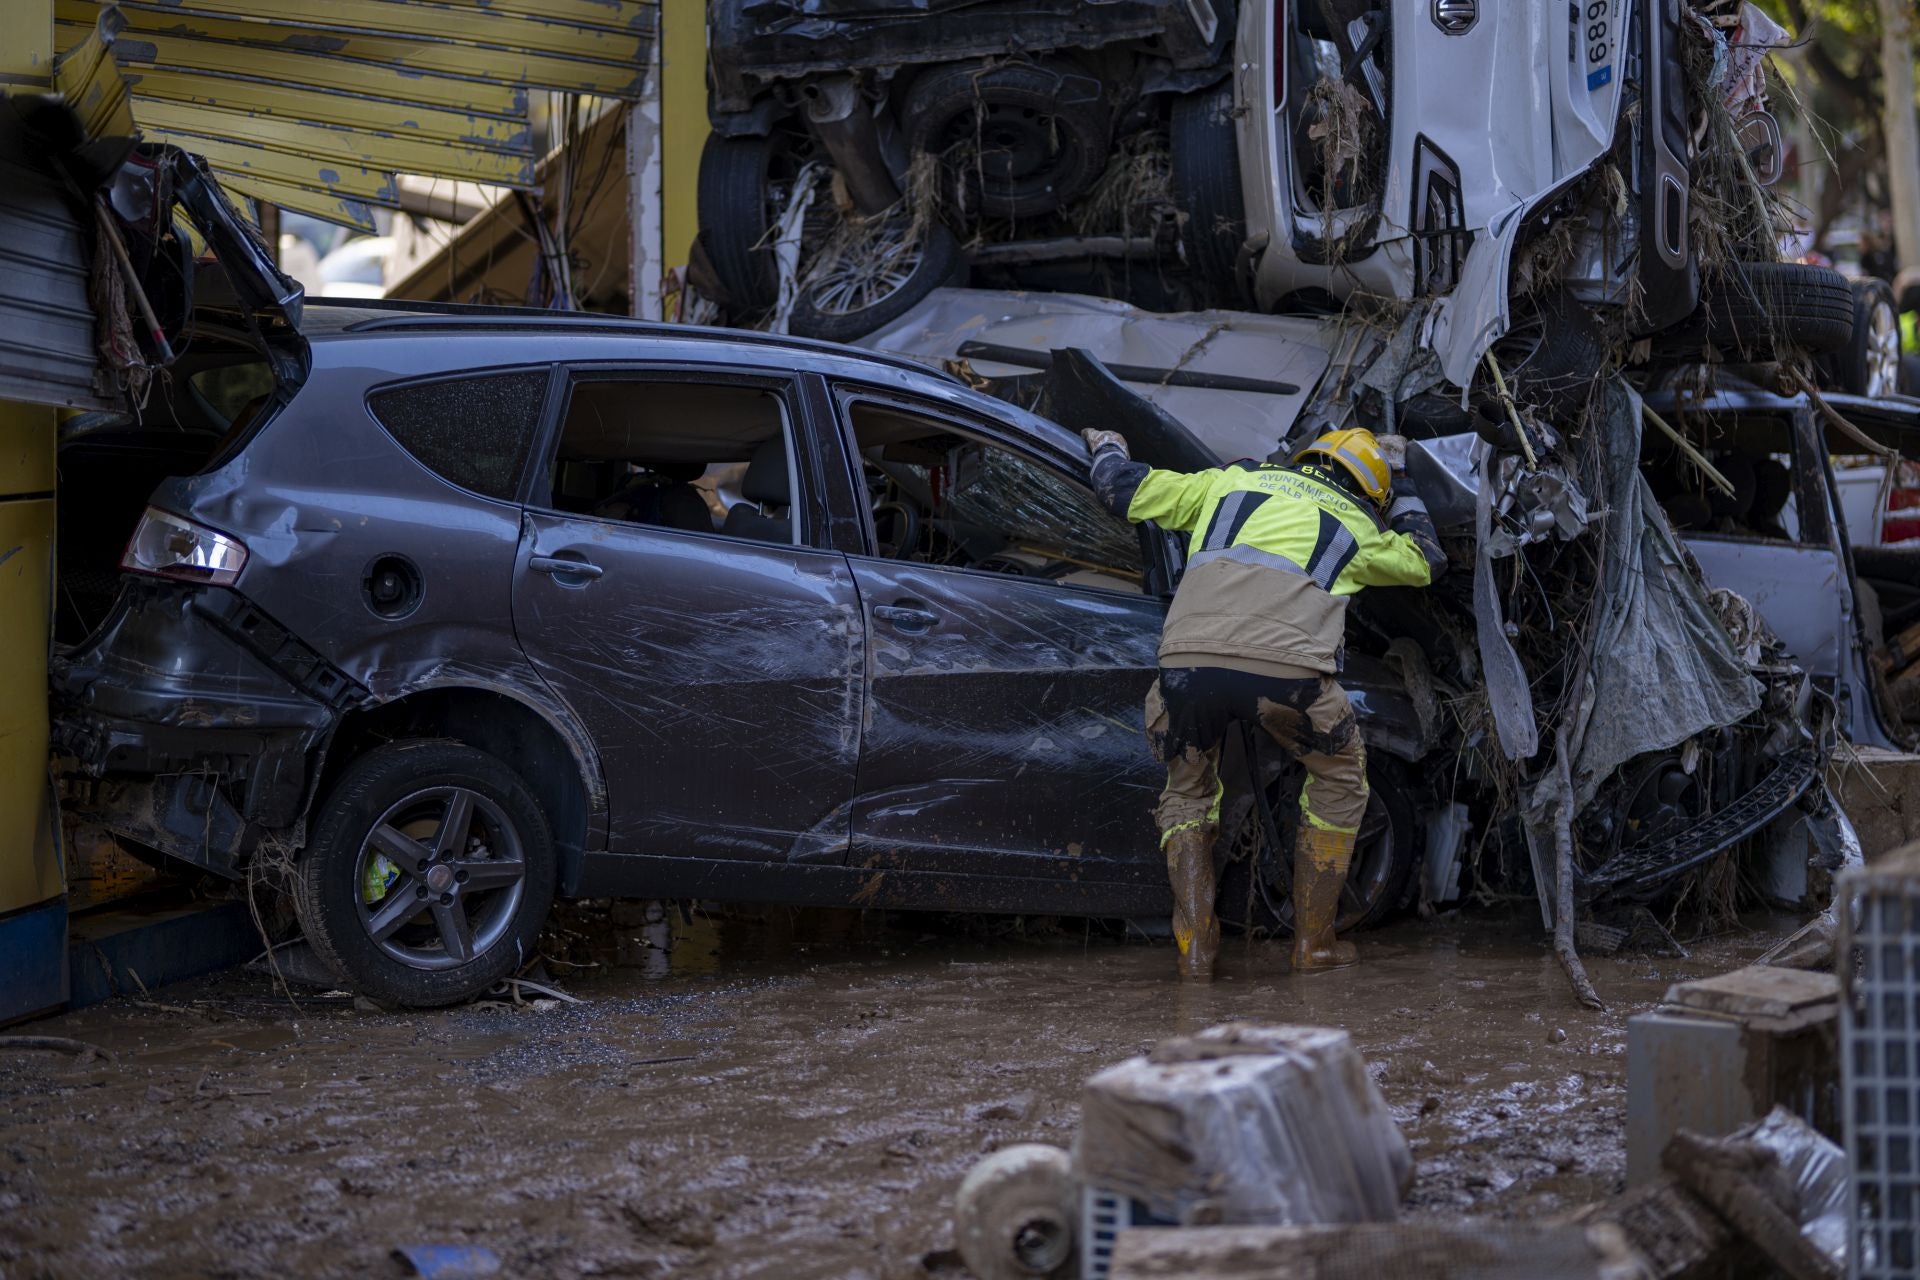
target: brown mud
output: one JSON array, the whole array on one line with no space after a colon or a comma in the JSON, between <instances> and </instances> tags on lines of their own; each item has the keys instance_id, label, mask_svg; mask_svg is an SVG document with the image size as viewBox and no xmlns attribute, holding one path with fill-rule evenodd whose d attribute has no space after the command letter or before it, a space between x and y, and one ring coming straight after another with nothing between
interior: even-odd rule
<instances>
[{"instance_id":1,"label":"brown mud","mask_svg":"<svg viewBox=\"0 0 1920 1280\"><path fill-rule=\"evenodd\" d=\"M917 918L778 912L761 921L701 921L681 929L667 976L613 962L645 953L629 927L595 945L608 964L566 982L586 1003L396 1014L357 1011L345 996L279 998L265 976L238 971L34 1024L24 1030L85 1040L115 1055L111 1064L47 1053L0 1053L0 1273L9 1276L399 1276L395 1244L468 1242L496 1250L508 1276L915 1277L929 1252L951 1248L950 1194L978 1156L1014 1141L1071 1142L1084 1077L1167 1036L1235 1018L1348 1027L1412 1142L1418 1168L1409 1214L1529 1216L1568 1209L1617 1190L1624 1170L1625 1017L1656 1002L1670 981L1727 970L1755 957L1794 923L1767 917L1676 960L1637 955L1589 962L1610 1012L1579 1009L1536 926L1522 917L1405 923L1361 936L1361 967L1299 980L1287 974L1285 945L1225 939L1221 981L1206 989L1174 982L1172 948L1069 932L1007 940L937 931Z\"/></svg>"}]
</instances>

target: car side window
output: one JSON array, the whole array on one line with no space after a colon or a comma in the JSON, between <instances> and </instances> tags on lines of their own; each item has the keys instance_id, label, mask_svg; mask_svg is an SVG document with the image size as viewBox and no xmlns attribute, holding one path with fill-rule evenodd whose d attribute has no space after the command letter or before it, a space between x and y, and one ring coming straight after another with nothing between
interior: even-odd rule
<instances>
[{"instance_id":1,"label":"car side window","mask_svg":"<svg viewBox=\"0 0 1920 1280\"><path fill-rule=\"evenodd\" d=\"M878 552L882 556L1135 593L1143 591L1142 555L1136 532L1102 506L1088 488L1033 457L944 419L889 401L850 396L844 399L872 511Z\"/></svg>"},{"instance_id":2,"label":"car side window","mask_svg":"<svg viewBox=\"0 0 1920 1280\"><path fill-rule=\"evenodd\" d=\"M784 399L765 386L625 377L578 377L570 387L555 450L549 458L541 504L566 513L695 533L718 534L789 545L799 541L793 477L792 436Z\"/></svg>"},{"instance_id":3,"label":"car side window","mask_svg":"<svg viewBox=\"0 0 1920 1280\"><path fill-rule=\"evenodd\" d=\"M484 496L509 501L516 499L521 471L539 422L550 371L543 369L469 375L389 388L374 392L368 399L372 415L410 455L449 482Z\"/></svg>"}]
</instances>

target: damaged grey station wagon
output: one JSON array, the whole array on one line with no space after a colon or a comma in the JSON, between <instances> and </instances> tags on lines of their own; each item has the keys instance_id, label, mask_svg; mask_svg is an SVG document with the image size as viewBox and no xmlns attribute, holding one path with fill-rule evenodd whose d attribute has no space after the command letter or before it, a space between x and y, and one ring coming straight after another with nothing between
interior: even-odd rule
<instances>
[{"instance_id":1,"label":"damaged grey station wagon","mask_svg":"<svg viewBox=\"0 0 1920 1280\"><path fill-rule=\"evenodd\" d=\"M204 305L170 384L137 421L117 416L70 428L60 456L66 483L94 500L63 505L62 638L53 689L70 813L234 881L259 872L289 884L308 940L345 981L382 1001L430 1005L472 996L528 961L555 896L640 896L1111 916L1165 916L1171 902L1148 811L1161 780L1140 734L1174 550L1108 516L1084 486L1085 448L1069 430L908 362L788 339L545 313L307 303L303 320L261 330ZM1351 925L1400 905L1414 866L1417 835L1404 784L1377 788L1344 919ZM1420 722L1396 679L1359 659L1348 675L1384 768L1420 750Z\"/></svg>"}]
</instances>

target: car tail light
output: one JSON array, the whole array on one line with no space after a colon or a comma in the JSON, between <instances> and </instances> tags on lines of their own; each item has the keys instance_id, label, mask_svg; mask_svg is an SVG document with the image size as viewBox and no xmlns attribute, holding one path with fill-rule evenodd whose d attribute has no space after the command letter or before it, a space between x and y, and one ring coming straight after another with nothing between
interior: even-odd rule
<instances>
[{"instance_id":1,"label":"car tail light","mask_svg":"<svg viewBox=\"0 0 1920 1280\"><path fill-rule=\"evenodd\" d=\"M1888 490L1888 497L1881 533L1881 544L1889 544L1920 539L1920 469L1907 462L1900 462Z\"/></svg>"},{"instance_id":2,"label":"car tail light","mask_svg":"<svg viewBox=\"0 0 1920 1280\"><path fill-rule=\"evenodd\" d=\"M1275 111L1283 111L1286 107L1287 67L1290 54L1292 30L1292 16L1288 0L1273 0L1272 61L1270 73L1272 81L1273 104Z\"/></svg>"},{"instance_id":3,"label":"car tail light","mask_svg":"<svg viewBox=\"0 0 1920 1280\"><path fill-rule=\"evenodd\" d=\"M171 579L221 586L235 583L247 560L247 547L233 538L169 512L149 506L143 514L120 561L123 570Z\"/></svg>"}]
</instances>

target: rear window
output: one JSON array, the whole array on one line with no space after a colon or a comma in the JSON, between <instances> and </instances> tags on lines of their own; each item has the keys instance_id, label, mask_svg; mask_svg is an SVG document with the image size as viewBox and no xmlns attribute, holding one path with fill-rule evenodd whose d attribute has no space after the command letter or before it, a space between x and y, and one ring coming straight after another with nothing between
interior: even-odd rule
<instances>
[{"instance_id":1,"label":"rear window","mask_svg":"<svg viewBox=\"0 0 1920 1280\"><path fill-rule=\"evenodd\" d=\"M520 472L535 433L549 373L544 369L446 379L377 391L368 401L375 417L412 456L446 480L484 496L505 500L515 498Z\"/></svg>"}]
</instances>

